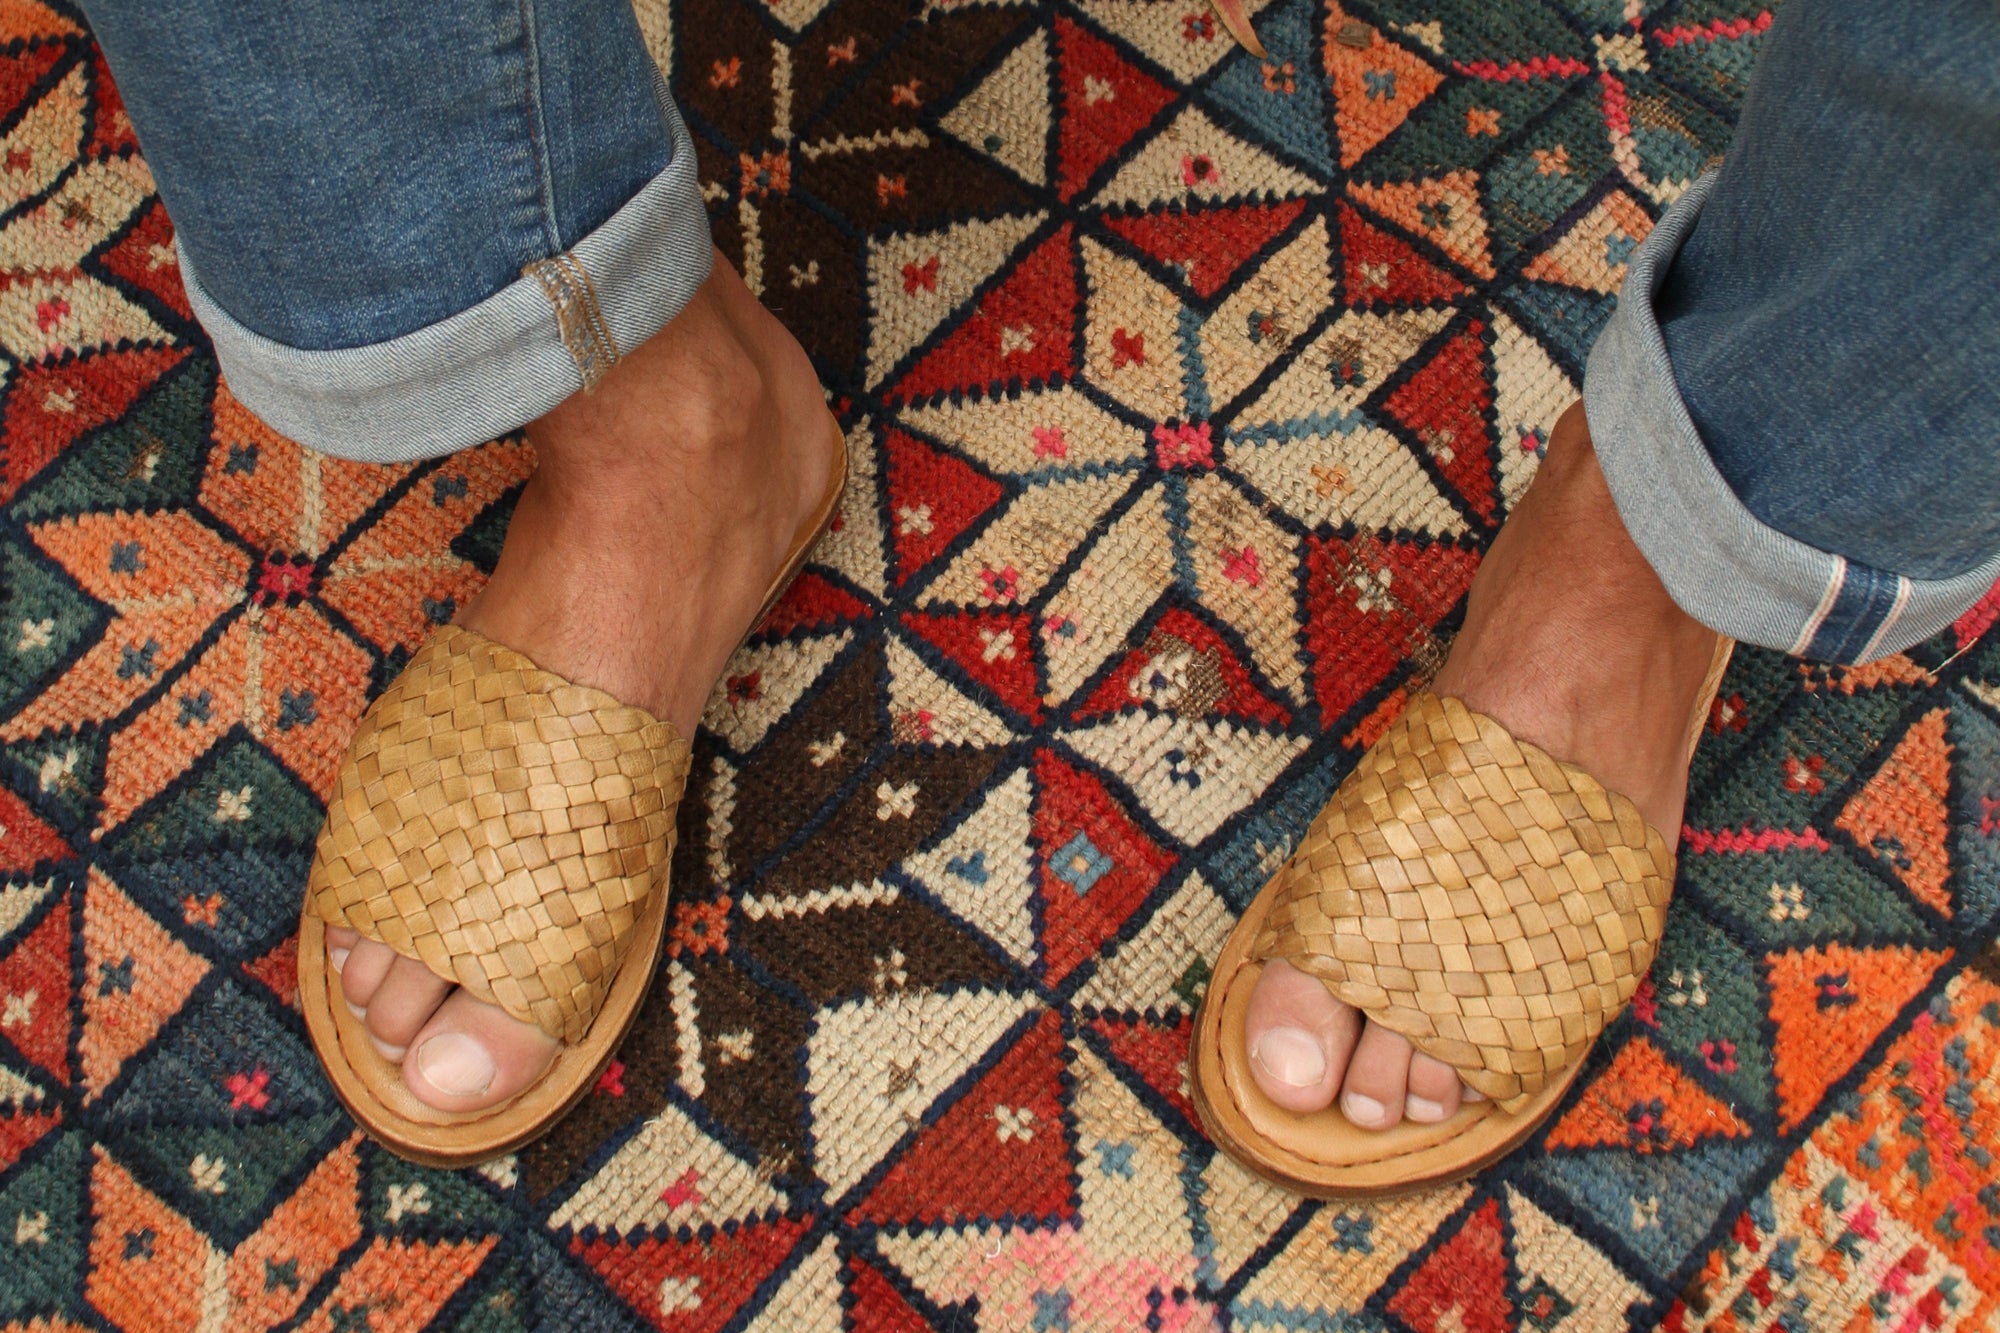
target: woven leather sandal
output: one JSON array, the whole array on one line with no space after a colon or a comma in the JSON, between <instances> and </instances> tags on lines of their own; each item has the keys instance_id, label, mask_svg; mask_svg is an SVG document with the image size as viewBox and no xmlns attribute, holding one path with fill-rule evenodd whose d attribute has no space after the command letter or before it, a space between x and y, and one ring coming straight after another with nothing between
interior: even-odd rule
<instances>
[{"instance_id":1,"label":"woven leather sandal","mask_svg":"<svg viewBox=\"0 0 2000 1333\"><path fill-rule=\"evenodd\" d=\"M1218 960L1196 1021L1188 1073L1193 1099L1210 1137L1248 1169L1287 1188L1322 1198L1377 1198L1437 1187L1470 1175L1522 1145L1560 1104L1601 1029L1624 1008L1653 962L1675 879L1672 844L1626 799L1452 699L1423 693L1368 751L1234 929ZM1250 998L1265 963L1277 959L1318 977L1336 997L1458 1070L1465 1084L1486 1095L1443 1122L1368 1130L1348 1122L1337 1107L1299 1115L1269 1102L1252 1077L1243 1035ZM1688 732L1690 757L1734 646L1720 640Z\"/></svg>"},{"instance_id":2,"label":"woven leather sandal","mask_svg":"<svg viewBox=\"0 0 2000 1333\"><path fill-rule=\"evenodd\" d=\"M474 632L452 624L433 636L363 716L338 778L313 862L301 923L299 994L309 1033L338 1095L360 1125L396 1154L431 1166L469 1166L513 1151L543 1134L594 1085L642 1004L662 953L676 814L689 770L690 746L673 725L596 689L573 684ZM408 1092L400 1067L381 1057L327 962L324 931L328 925L347 925L562 1042L550 1069L530 1088L500 1105L465 1114L435 1110ZM830 489L800 531L753 624L762 622L832 522L846 481L847 449L836 423Z\"/></svg>"}]
</instances>

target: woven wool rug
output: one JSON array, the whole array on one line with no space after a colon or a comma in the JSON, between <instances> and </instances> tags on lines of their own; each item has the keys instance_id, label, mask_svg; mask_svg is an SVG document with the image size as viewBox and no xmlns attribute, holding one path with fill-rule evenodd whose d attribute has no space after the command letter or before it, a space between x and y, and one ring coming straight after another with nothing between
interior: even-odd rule
<instances>
[{"instance_id":1,"label":"woven wool rug","mask_svg":"<svg viewBox=\"0 0 2000 1333\"><path fill-rule=\"evenodd\" d=\"M670 960L637 1032L579 1111L536 1148L477 1172L417 1170L359 1138L321 1080L293 1006L295 918L321 799L364 702L482 582L530 459L511 441L412 469L365 468L310 454L267 431L230 398L178 282L169 223L78 13L3 0L0 66L0 423L0 1329L88 1329L1241 1330L1978 1329L2000 1308L2000 963L2000 643L1992 604L1913 653L1851 672L1740 654L1697 760L1678 901L1654 976L1534 1145L1475 1183L1379 1207L1303 1204L1247 1176L1203 1142L1182 1081L1189 1017L1228 924L1440 651L1483 548L1530 476L1638 239L1724 142L1769 15L1738 0L1275 0L1257 13L1269 60L1237 51L1199 0L903 5L884 0L655 0L641 14L693 125L720 243L814 351L850 434L857 470L836 535L713 700L684 822Z\"/></svg>"}]
</instances>

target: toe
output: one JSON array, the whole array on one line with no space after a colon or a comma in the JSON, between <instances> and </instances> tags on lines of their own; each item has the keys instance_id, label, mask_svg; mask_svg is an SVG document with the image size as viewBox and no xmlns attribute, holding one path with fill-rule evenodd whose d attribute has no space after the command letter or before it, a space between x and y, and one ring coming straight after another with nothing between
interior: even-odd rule
<instances>
[{"instance_id":1,"label":"toe","mask_svg":"<svg viewBox=\"0 0 2000 1333\"><path fill-rule=\"evenodd\" d=\"M361 941L358 932L351 927L329 926L324 930L325 946L328 964L335 975L341 975L352 950Z\"/></svg>"},{"instance_id":2,"label":"toe","mask_svg":"<svg viewBox=\"0 0 2000 1333\"><path fill-rule=\"evenodd\" d=\"M356 937L348 957L339 966L342 993L350 1006L358 1010L365 1009L397 960L397 955L385 945Z\"/></svg>"},{"instance_id":3,"label":"toe","mask_svg":"<svg viewBox=\"0 0 2000 1333\"><path fill-rule=\"evenodd\" d=\"M366 1026L385 1058L400 1060L412 1038L431 1020L452 987L416 960L398 956L366 1005Z\"/></svg>"},{"instance_id":4,"label":"toe","mask_svg":"<svg viewBox=\"0 0 2000 1333\"><path fill-rule=\"evenodd\" d=\"M1408 1119L1422 1123L1436 1123L1450 1118L1459 1108L1463 1086L1455 1068L1434 1057L1418 1052L1412 1056L1409 1067L1405 1103L1405 1114Z\"/></svg>"},{"instance_id":5,"label":"toe","mask_svg":"<svg viewBox=\"0 0 2000 1333\"><path fill-rule=\"evenodd\" d=\"M527 1089L548 1069L560 1045L553 1038L462 991L454 991L412 1042L412 1054L403 1064L405 1084L420 1100L443 1111L468 1111L499 1103Z\"/></svg>"},{"instance_id":6,"label":"toe","mask_svg":"<svg viewBox=\"0 0 2000 1333\"><path fill-rule=\"evenodd\" d=\"M1332 1104L1362 1024L1358 1012L1336 1000L1320 981L1280 960L1265 966L1250 1000L1245 1019L1244 1037L1254 1079L1267 1097L1281 1108L1301 1113L1320 1110Z\"/></svg>"},{"instance_id":7,"label":"toe","mask_svg":"<svg viewBox=\"0 0 2000 1333\"><path fill-rule=\"evenodd\" d=\"M1399 1123L1403 1115L1412 1048L1406 1039L1379 1024L1366 1024L1348 1066L1341 1090L1341 1109L1349 1120L1364 1129L1384 1129Z\"/></svg>"}]
</instances>

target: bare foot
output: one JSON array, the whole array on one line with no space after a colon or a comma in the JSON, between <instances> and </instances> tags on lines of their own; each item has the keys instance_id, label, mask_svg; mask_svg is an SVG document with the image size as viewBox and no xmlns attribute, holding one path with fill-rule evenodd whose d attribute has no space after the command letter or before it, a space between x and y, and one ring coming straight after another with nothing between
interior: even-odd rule
<instances>
[{"instance_id":1,"label":"bare foot","mask_svg":"<svg viewBox=\"0 0 2000 1333\"><path fill-rule=\"evenodd\" d=\"M458 620L559 674L646 709L691 737L711 689L755 615L799 528L825 494L831 463L826 408L816 376L804 352L717 254L714 272L679 317L617 365L591 394L574 396L527 428L539 465L518 502L494 576ZM330 963L383 1055L401 1063L411 1093L439 1110L471 1111L512 1097L539 1079L558 1049L555 1039L456 989L422 965L341 927L325 932Z\"/></svg>"},{"instance_id":2,"label":"bare foot","mask_svg":"<svg viewBox=\"0 0 2000 1333\"><path fill-rule=\"evenodd\" d=\"M1713 656L1717 636L1675 605L1626 532L1598 464L1580 402L1558 420L1541 470L1486 555L1470 590L1465 623L1431 688L1497 720L1515 736L1579 766L1633 801L1650 825L1677 840L1685 795L1687 722ZM1253 1075L1271 1101L1296 1113L1325 1109L1338 1097L1345 1117L1362 1128L1387 1128L1403 1120L1434 1123L1455 1114L1463 1100L1476 1099L1447 1064L1414 1051L1407 1041L1333 998L1320 981L1280 961L1266 967L1249 1002L1245 1034Z\"/></svg>"}]
</instances>

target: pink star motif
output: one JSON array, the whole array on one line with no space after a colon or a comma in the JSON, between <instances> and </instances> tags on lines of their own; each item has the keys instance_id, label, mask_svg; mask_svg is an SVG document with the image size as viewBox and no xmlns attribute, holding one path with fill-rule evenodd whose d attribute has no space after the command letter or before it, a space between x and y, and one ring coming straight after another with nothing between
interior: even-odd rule
<instances>
[{"instance_id":1,"label":"pink star motif","mask_svg":"<svg viewBox=\"0 0 2000 1333\"><path fill-rule=\"evenodd\" d=\"M260 1065L247 1075L241 1073L231 1074L225 1081L225 1086L231 1097L231 1110L249 1109L261 1111L269 1105L270 1097L266 1091L270 1078L268 1071Z\"/></svg>"},{"instance_id":2,"label":"pink star motif","mask_svg":"<svg viewBox=\"0 0 2000 1333\"><path fill-rule=\"evenodd\" d=\"M660 1199L673 1211L686 1206L698 1205L705 1198L696 1187L700 1178L697 1170L690 1168L661 1192Z\"/></svg>"},{"instance_id":3,"label":"pink star motif","mask_svg":"<svg viewBox=\"0 0 2000 1333\"><path fill-rule=\"evenodd\" d=\"M1263 576L1259 557L1253 548L1247 545L1239 550L1229 549L1223 551L1223 574L1232 581L1244 584L1253 589L1261 586Z\"/></svg>"},{"instance_id":4,"label":"pink star motif","mask_svg":"<svg viewBox=\"0 0 2000 1333\"><path fill-rule=\"evenodd\" d=\"M980 576L986 599L993 602L1011 602L1017 597L1019 588L1019 573L1011 564L997 571L989 567L982 569Z\"/></svg>"},{"instance_id":5,"label":"pink star motif","mask_svg":"<svg viewBox=\"0 0 2000 1333\"><path fill-rule=\"evenodd\" d=\"M1036 457L1062 459L1067 457L1068 447L1063 430L1059 427L1035 427L1032 433L1035 441L1034 450Z\"/></svg>"},{"instance_id":6,"label":"pink star motif","mask_svg":"<svg viewBox=\"0 0 2000 1333\"><path fill-rule=\"evenodd\" d=\"M1155 426L1152 435L1156 448L1156 460L1162 469L1189 468L1210 468L1214 466L1211 426L1204 422L1197 424L1163 424Z\"/></svg>"}]
</instances>

